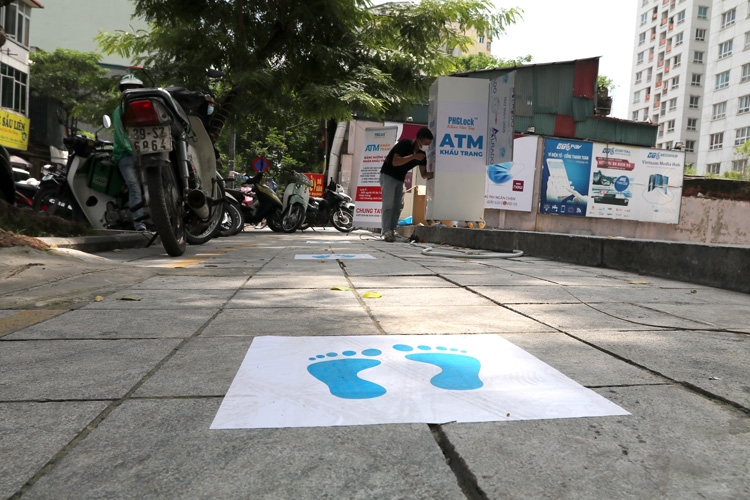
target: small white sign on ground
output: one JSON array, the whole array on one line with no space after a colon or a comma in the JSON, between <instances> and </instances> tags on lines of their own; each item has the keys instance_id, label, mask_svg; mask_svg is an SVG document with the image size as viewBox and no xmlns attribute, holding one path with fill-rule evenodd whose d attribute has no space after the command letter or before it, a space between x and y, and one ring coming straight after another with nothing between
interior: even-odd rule
<instances>
[{"instance_id":1,"label":"small white sign on ground","mask_svg":"<svg viewBox=\"0 0 750 500\"><path fill-rule=\"evenodd\" d=\"M295 260L336 260L359 259L375 259L375 257L369 254L295 254Z\"/></svg>"},{"instance_id":2,"label":"small white sign on ground","mask_svg":"<svg viewBox=\"0 0 750 500\"><path fill-rule=\"evenodd\" d=\"M306 427L406 423L476 422L625 415L629 413L497 335L389 335L385 336L313 337L259 337L255 338L211 425L211 429Z\"/></svg>"}]
</instances>

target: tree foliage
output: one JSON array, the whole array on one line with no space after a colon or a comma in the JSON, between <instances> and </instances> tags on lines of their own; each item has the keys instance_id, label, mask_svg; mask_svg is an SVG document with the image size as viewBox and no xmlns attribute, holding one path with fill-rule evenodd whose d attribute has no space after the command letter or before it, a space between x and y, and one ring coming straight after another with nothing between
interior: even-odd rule
<instances>
[{"instance_id":1,"label":"tree foliage","mask_svg":"<svg viewBox=\"0 0 750 500\"><path fill-rule=\"evenodd\" d=\"M515 59L503 59L482 53L480 54L471 54L457 57L452 59L453 68L453 72L458 73L485 70L489 70L499 68L519 66L532 62L532 55L520 56Z\"/></svg>"},{"instance_id":2,"label":"tree foliage","mask_svg":"<svg viewBox=\"0 0 750 500\"><path fill-rule=\"evenodd\" d=\"M326 119L348 119L355 113L383 119L426 99L433 78L455 71L449 53L454 46L465 50L473 41L465 34L472 30L494 39L521 16L521 9L495 9L491 0L423 0L417 3L395 2L373 7L369 0L311 0L303 2L280 0L134 0L135 14L150 23L150 30L101 33L97 39L104 52L116 53L146 67L158 85L208 86L201 76L210 67L224 71L228 78L210 88L221 105L211 124L220 129L226 121L237 131L238 169L261 150L290 168L315 171L301 166L323 163L317 124ZM290 124L306 123L290 133ZM220 136L220 150L224 150L226 136ZM298 148L313 148L302 155Z\"/></svg>"},{"instance_id":3,"label":"tree foliage","mask_svg":"<svg viewBox=\"0 0 750 500\"><path fill-rule=\"evenodd\" d=\"M30 69L31 90L34 95L51 97L59 103L64 114L62 118L66 127L75 130L79 121L87 123L99 123L102 115L110 113L115 106L117 96L116 83L99 64L101 56L95 53L87 53L59 48L52 52L39 51L30 53L31 64Z\"/></svg>"}]
</instances>

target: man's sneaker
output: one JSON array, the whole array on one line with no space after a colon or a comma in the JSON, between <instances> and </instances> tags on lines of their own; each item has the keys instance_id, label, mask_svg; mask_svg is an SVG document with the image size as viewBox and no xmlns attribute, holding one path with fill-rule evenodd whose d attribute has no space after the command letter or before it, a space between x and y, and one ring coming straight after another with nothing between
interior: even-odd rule
<instances>
[{"instance_id":1,"label":"man's sneaker","mask_svg":"<svg viewBox=\"0 0 750 500\"><path fill-rule=\"evenodd\" d=\"M395 240L395 238L393 234L388 232L384 238L384 241L389 242L394 242Z\"/></svg>"}]
</instances>

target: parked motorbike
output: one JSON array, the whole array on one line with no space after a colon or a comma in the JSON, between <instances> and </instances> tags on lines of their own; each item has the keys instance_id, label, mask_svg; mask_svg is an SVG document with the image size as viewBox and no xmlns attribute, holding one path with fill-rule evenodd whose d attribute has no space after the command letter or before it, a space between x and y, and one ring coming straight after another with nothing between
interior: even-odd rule
<instances>
[{"instance_id":1,"label":"parked motorbike","mask_svg":"<svg viewBox=\"0 0 750 500\"><path fill-rule=\"evenodd\" d=\"M224 197L221 184L216 181L216 160L213 144L198 113L199 108L206 102L206 94L179 87L165 88L141 88L125 90L122 97L123 109L122 119L137 159L142 182L147 187L144 191L144 209L159 234L162 244L169 255L178 256L184 253L187 242L202 243L217 234L223 213Z\"/></svg>"},{"instance_id":2,"label":"parked motorbike","mask_svg":"<svg viewBox=\"0 0 750 500\"><path fill-rule=\"evenodd\" d=\"M15 181L15 205L22 208L33 208L33 200L39 189L39 185L35 183L23 182Z\"/></svg>"},{"instance_id":3,"label":"parked motorbike","mask_svg":"<svg viewBox=\"0 0 750 500\"><path fill-rule=\"evenodd\" d=\"M314 226L323 227L331 225L336 229L342 232L348 232L352 230L354 205L351 197L345 193L342 186L332 181L327 185L322 198L311 197L306 212L305 221L299 228L303 230Z\"/></svg>"},{"instance_id":4,"label":"parked motorbike","mask_svg":"<svg viewBox=\"0 0 750 500\"><path fill-rule=\"evenodd\" d=\"M291 233L299 229L304 222L310 196L309 190L313 185L311 180L303 174L292 170L292 181L287 184L284 191L282 201L283 206L280 224L281 231L287 233ZM269 228L272 222L269 219Z\"/></svg>"},{"instance_id":5,"label":"parked motorbike","mask_svg":"<svg viewBox=\"0 0 750 500\"><path fill-rule=\"evenodd\" d=\"M269 185L273 180L263 171L252 177L238 175L230 179L235 180L240 179L243 184L239 189L227 188L227 193L239 201L239 208L244 218L244 223L251 224L259 224L265 219L270 228L276 232L281 231L281 225L283 204L274 190Z\"/></svg>"},{"instance_id":6,"label":"parked motorbike","mask_svg":"<svg viewBox=\"0 0 750 500\"><path fill-rule=\"evenodd\" d=\"M128 199L126 187L117 167L112 160L112 143L79 135L65 137L63 141L69 152L66 165L53 167L43 177L38 190L33 200L33 209L79 222L88 222L93 227L99 229L133 229L132 214L128 206ZM104 117L103 126L108 128L111 124L109 117Z\"/></svg>"}]
</instances>

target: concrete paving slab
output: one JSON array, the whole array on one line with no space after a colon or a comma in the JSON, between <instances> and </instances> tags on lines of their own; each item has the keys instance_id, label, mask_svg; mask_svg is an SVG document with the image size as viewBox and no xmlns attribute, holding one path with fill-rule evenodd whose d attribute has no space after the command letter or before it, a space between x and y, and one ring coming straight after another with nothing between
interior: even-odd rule
<instances>
[{"instance_id":1,"label":"concrete paving slab","mask_svg":"<svg viewBox=\"0 0 750 500\"><path fill-rule=\"evenodd\" d=\"M208 396L221 397L225 395L251 344L253 337L231 337L213 338L200 337L191 339L179 348L177 352L133 394L133 398L146 397L157 397Z\"/></svg>"},{"instance_id":2,"label":"concrete paving slab","mask_svg":"<svg viewBox=\"0 0 750 500\"><path fill-rule=\"evenodd\" d=\"M582 385L588 387L651 384L662 384L669 383L665 379L640 368L584 343L565 334L557 332L546 332L540 333L531 332L527 333L503 333L502 337L528 352Z\"/></svg>"},{"instance_id":3,"label":"concrete paving slab","mask_svg":"<svg viewBox=\"0 0 750 500\"><path fill-rule=\"evenodd\" d=\"M207 277L185 276L156 276L148 279L129 288L129 290L194 290L198 289L202 290L215 289L222 290L224 289L235 290L243 285L250 275L236 275L232 277Z\"/></svg>"},{"instance_id":4,"label":"concrete paving slab","mask_svg":"<svg viewBox=\"0 0 750 500\"><path fill-rule=\"evenodd\" d=\"M416 276L350 276L353 285L359 289L401 288L448 288L457 286L441 277L418 275Z\"/></svg>"},{"instance_id":5,"label":"concrete paving slab","mask_svg":"<svg viewBox=\"0 0 750 500\"><path fill-rule=\"evenodd\" d=\"M259 273L253 276L244 284L243 288L248 289L329 289L334 286L349 286L341 269L337 267L336 269L328 269L324 272L313 274L307 274L281 275L274 273Z\"/></svg>"},{"instance_id":6,"label":"concrete paving slab","mask_svg":"<svg viewBox=\"0 0 750 500\"><path fill-rule=\"evenodd\" d=\"M650 331L642 332L591 331L577 332L576 336L631 361L679 382L687 382L708 392L725 398L750 408L750 336L746 335L718 332L685 332Z\"/></svg>"},{"instance_id":7,"label":"concrete paving slab","mask_svg":"<svg viewBox=\"0 0 750 500\"><path fill-rule=\"evenodd\" d=\"M655 310L710 325L715 328L731 329L750 333L750 325L748 321L750 317L750 296L748 302L744 304L733 304L728 307L722 307L717 310L716 303L704 304L648 304L647 306Z\"/></svg>"},{"instance_id":8,"label":"concrete paving slab","mask_svg":"<svg viewBox=\"0 0 750 500\"><path fill-rule=\"evenodd\" d=\"M48 474L40 479L25 495L24 499L163 498L213 498L291 499L354 498L361 500L378 499L454 499L464 498L428 427L420 425L214 431L208 429L221 401L217 399L128 401L115 411Z\"/></svg>"},{"instance_id":9,"label":"concrete paving slab","mask_svg":"<svg viewBox=\"0 0 750 500\"><path fill-rule=\"evenodd\" d=\"M699 303L704 303L712 300L709 294L694 293L688 288L664 288L636 283L628 287L566 286L562 289L573 298L586 303L594 303L621 302L651 304L658 303L677 303L693 305Z\"/></svg>"},{"instance_id":10,"label":"concrete paving slab","mask_svg":"<svg viewBox=\"0 0 750 500\"><path fill-rule=\"evenodd\" d=\"M281 308L285 307L302 309L321 308L353 307L359 304L356 296L353 291L332 290L328 287L315 289L277 289L273 290L263 289L241 289L226 305L226 309L269 308ZM345 280L339 280L339 286L348 286Z\"/></svg>"},{"instance_id":11,"label":"concrete paving slab","mask_svg":"<svg viewBox=\"0 0 750 500\"><path fill-rule=\"evenodd\" d=\"M373 290L382 294L380 298L366 300L367 305L374 310L383 307L426 307L437 308L445 306L495 307L493 303L484 298L464 289L456 287L450 288L433 288L424 289L414 288L380 288ZM369 290L357 288L360 294ZM408 311L404 311L407 316Z\"/></svg>"},{"instance_id":12,"label":"concrete paving slab","mask_svg":"<svg viewBox=\"0 0 750 500\"><path fill-rule=\"evenodd\" d=\"M316 314L314 310L309 308L302 309L289 307L275 308L266 308L224 309L206 328L200 335L208 337L275 335L301 336L338 335L371 335L381 334L365 310L361 307L342 306L320 309L321 314Z\"/></svg>"},{"instance_id":13,"label":"concrete paving slab","mask_svg":"<svg viewBox=\"0 0 750 500\"><path fill-rule=\"evenodd\" d=\"M515 311L528 316L542 323L564 331L571 332L590 330L649 330L659 327L675 329L691 328L696 329L706 329L706 324L676 316L666 315L655 310L625 303L609 303L601 305L579 304L515 304L509 307Z\"/></svg>"},{"instance_id":14,"label":"concrete paving slab","mask_svg":"<svg viewBox=\"0 0 750 500\"><path fill-rule=\"evenodd\" d=\"M0 340L0 401L11 401L113 399L122 397L179 343L178 339L157 340L117 340L107 341L85 340L19 341Z\"/></svg>"},{"instance_id":15,"label":"concrete paving slab","mask_svg":"<svg viewBox=\"0 0 750 500\"><path fill-rule=\"evenodd\" d=\"M418 264L397 260L380 262L369 260L347 260L345 263L345 271L348 276L417 276L421 275L431 276L436 273Z\"/></svg>"},{"instance_id":16,"label":"concrete paving slab","mask_svg":"<svg viewBox=\"0 0 750 500\"><path fill-rule=\"evenodd\" d=\"M0 489L0 497L9 498L15 493L62 449L68 443L85 428L87 424L106 408L107 402L100 401L78 402L14 403L4 402L0 404Z\"/></svg>"},{"instance_id":17,"label":"concrete paving slab","mask_svg":"<svg viewBox=\"0 0 750 500\"><path fill-rule=\"evenodd\" d=\"M166 295L163 290L141 289L124 289L116 293L106 296L103 301L88 303L83 309L134 310L163 310L204 308L217 309L223 306L236 290L214 289L202 290L198 289L188 290L180 290L175 296Z\"/></svg>"},{"instance_id":18,"label":"concrete paving slab","mask_svg":"<svg viewBox=\"0 0 750 500\"><path fill-rule=\"evenodd\" d=\"M477 424L452 424L441 427L447 439L455 448L456 453L473 473L486 498L521 499L562 499L599 500L603 498L631 499L654 498L685 499L691 498L736 499L750 497L750 420L745 414L674 386L641 386L597 389L598 393L631 412L632 416Z\"/></svg>"},{"instance_id":19,"label":"concrete paving slab","mask_svg":"<svg viewBox=\"0 0 750 500\"><path fill-rule=\"evenodd\" d=\"M495 286L468 286L467 288L488 298L500 304L545 304L562 303L575 304L580 302L564 290L558 285L540 281L532 286L521 285Z\"/></svg>"},{"instance_id":20,"label":"concrete paving slab","mask_svg":"<svg viewBox=\"0 0 750 500\"><path fill-rule=\"evenodd\" d=\"M444 334L537 332L552 331L550 327L501 307L473 306L465 306L415 307L405 308L397 306L395 307L376 307L372 308L373 315L385 332L389 334Z\"/></svg>"},{"instance_id":21,"label":"concrete paving slab","mask_svg":"<svg viewBox=\"0 0 750 500\"><path fill-rule=\"evenodd\" d=\"M3 338L10 340L90 339L155 338L183 338L191 336L215 314L215 309L196 308L188 310L166 310L155 312L133 314L131 311L113 310L78 309L20 330Z\"/></svg>"},{"instance_id":22,"label":"concrete paving slab","mask_svg":"<svg viewBox=\"0 0 750 500\"><path fill-rule=\"evenodd\" d=\"M503 286L544 286L552 284L548 280L500 270L492 270L488 269L481 273L466 273L456 274L455 271L448 273L441 273L440 276L445 278L462 286L480 286L484 285Z\"/></svg>"}]
</instances>

